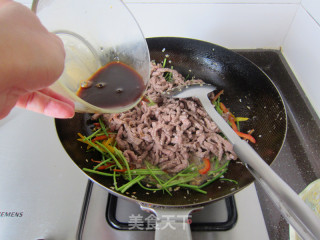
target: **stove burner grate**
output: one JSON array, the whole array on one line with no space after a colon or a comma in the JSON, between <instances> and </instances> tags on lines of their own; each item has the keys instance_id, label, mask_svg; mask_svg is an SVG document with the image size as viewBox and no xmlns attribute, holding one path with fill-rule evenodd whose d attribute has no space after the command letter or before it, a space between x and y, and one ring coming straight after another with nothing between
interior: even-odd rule
<instances>
[{"instance_id":1,"label":"stove burner grate","mask_svg":"<svg viewBox=\"0 0 320 240\"><path fill-rule=\"evenodd\" d=\"M191 226L191 231L226 231L231 229L236 224L238 215L236 206L234 196L226 197L225 201L227 213L227 217L226 221L196 222L192 222L190 226ZM113 228L117 230L122 230L145 231L154 231L154 227L151 228L149 222L145 221L140 222L139 227L134 229L129 221L123 222L117 219L117 211L118 197L111 194L109 194L107 203L106 214L106 219L109 225Z\"/></svg>"}]
</instances>

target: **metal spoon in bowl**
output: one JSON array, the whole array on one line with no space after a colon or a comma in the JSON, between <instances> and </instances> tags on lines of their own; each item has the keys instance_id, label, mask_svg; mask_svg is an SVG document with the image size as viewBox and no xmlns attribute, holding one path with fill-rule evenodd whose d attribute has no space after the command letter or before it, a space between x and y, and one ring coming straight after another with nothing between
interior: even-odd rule
<instances>
[{"instance_id":1,"label":"metal spoon in bowl","mask_svg":"<svg viewBox=\"0 0 320 240\"><path fill-rule=\"evenodd\" d=\"M241 139L215 109L207 96L211 92L217 88L209 84L193 84L175 88L162 94L165 96L172 98L183 98L194 97L198 98L209 115L228 139L233 145L233 149L240 159L255 178L261 185L287 221L297 232L303 239L320 239L320 220L314 213L294 191L290 188L288 184L281 179L247 142Z\"/></svg>"}]
</instances>

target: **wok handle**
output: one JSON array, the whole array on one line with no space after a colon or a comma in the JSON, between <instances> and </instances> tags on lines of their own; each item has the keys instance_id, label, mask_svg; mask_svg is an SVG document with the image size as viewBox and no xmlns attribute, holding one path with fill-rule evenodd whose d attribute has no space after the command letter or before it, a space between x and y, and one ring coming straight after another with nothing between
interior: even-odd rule
<instances>
[{"instance_id":1,"label":"wok handle","mask_svg":"<svg viewBox=\"0 0 320 240\"><path fill-rule=\"evenodd\" d=\"M270 167L257 153L246 141L240 139L227 123L214 108L207 96L197 96L209 115L233 145L235 151L238 156L255 178L261 185L287 221L297 232L303 239L320 239L320 220L316 215L304 202Z\"/></svg>"},{"instance_id":2,"label":"wok handle","mask_svg":"<svg viewBox=\"0 0 320 240\"><path fill-rule=\"evenodd\" d=\"M155 233L155 240L170 239L176 240L179 239L190 240L192 239L190 225L191 221L189 220L189 216L192 212L198 210L200 210L204 207L190 208L161 208L151 207L140 204L141 209L146 211L150 211L154 213L157 217Z\"/></svg>"}]
</instances>

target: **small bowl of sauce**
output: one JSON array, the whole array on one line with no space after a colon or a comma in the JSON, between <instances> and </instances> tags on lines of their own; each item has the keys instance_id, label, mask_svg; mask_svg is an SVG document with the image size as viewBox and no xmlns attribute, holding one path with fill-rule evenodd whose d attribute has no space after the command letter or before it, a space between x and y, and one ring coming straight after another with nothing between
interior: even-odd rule
<instances>
[{"instance_id":1,"label":"small bowl of sauce","mask_svg":"<svg viewBox=\"0 0 320 240\"><path fill-rule=\"evenodd\" d=\"M132 14L121 0L95 0L93 5L92 1L82 0L54 1L46 0L39 0L34 2L32 8L36 13L43 25L50 31L55 33L63 42L66 54L64 71L58 80L50 87L56 92L72 100L75 104L75 112L102 113L115 113L125 111L135 106L144 95L150 75L150 57L147 43L139 26Z\"/></svg>"},{"instance_id":2,"label":"small bowl of sauce","mask_svg":"<svg viewBox=\"0 0 320 240\"><path fill-rule=\"evenodd\" d=\"M143 94L145 89L145 84L142 77L132 68L124 63L118 62L111 62L100 68L92 77L91 76L88 80L81 82L79 89L76 94L80 98L90 104L102 109L117 109L131 106L138 102Z\"/></svg>"}]
</instances>

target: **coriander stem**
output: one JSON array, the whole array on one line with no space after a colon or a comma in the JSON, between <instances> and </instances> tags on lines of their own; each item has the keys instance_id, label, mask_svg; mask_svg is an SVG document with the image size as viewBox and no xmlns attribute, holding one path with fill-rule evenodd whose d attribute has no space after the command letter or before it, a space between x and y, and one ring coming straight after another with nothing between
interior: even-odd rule
<instances>
[{"instance_id":1,"label":"coriander stem","mask_svg":"<svg viewBox=\"0 0 320 240\"><path fill-rule=\"evenodd\" d=\"M122 166L114 155L115 154L112 154L110 150L103 145L103 144L98 141L96 141L97 146L98 145L110 155L115 162L117 166L121 169L123 169L123 166Z\"/></svg>"},{"instance_id":2,"label":"coriander stem","mask_svg":"<svg viewBox=\"0 0 320 240\"><path fill-rule=\"evenodd\" d=\"M93 168L93 170L96 170L98 168L111 160L111 158L109 158L105 160L100 163ZM103 155L102 155L103 157L105 156Z\"/></svg>"},{"instance_id":3,"label":"coriander stem","mask_svg":"<svg viewBox=\"0 0 320 240\"><path fill-rule=\"evenodd\" d=\"M166 193L167 191L170 196L171 194L163 184L159 178L152 172L152 168L151 170L150 168L147 162L146 161L146 165L148 169L149 170L152 177L158 182L162 189L166 191Z\"/></svg>"},{"instance_id":4,"label":"coriander stem","mask_svg":"<svg viewBox=\"0 0 320 240\"><path fill-rule=\"evenodd\" d=\"M124 156L123 156L122 152L115 147L114 148L114 149L117 155L118 155L125 165L127 170L126 172L128 175L129 180L133 180L132 179L130 168L128 162Z\"/></svg>"},{"instance_id":5,"label":"coriander stem","mask_svg":"<svg viewBox=\"0 0 320 240\"><path fill-rule=\"evenodd\" d=\"M207 192L201 189L199 189L199 187L194 185L186 184L178 184L178 186L179 186L192 189L192 190L200 192L200 193L207 194Z\"/></svg>"},{"instance_id":6,"label":"coriander stem","mask_svg":"<svg viewBox=\"0 0 320 240\"><path fill-rule=\"evenodd\" d=\"M208 175L218 172L224 169L229 165L230 161L227 161L224 165L219 168L208 172Z\"/></svg>"},{"instance_id":7,"label":"coriander stem","mask_svg":"<svg viewBox=\"0 0 320 240\"><path fill-rule=\"evenodd\" d=\"M228 169L224 169L223 171L216 176L210 180L209 180L205 183L198 187L201 188L202 188L208 185L216 180L222 176L227 170Z\"/></svg>"},{"instance_id":8,"label":"coriander stem","mask_svg":"<svg viewBox=\"0 0 320 240\"><path fill-rule=\"evenodd\" d=\"M86 172L94 173L97 174L107 176L113 176L113 174L112 173L108 173L94 170L86 168L81 169ZM119 176L118 174L117 176Z\"/></svg>"},{"instance_id":9,"label":"coriander stem","mask_svg":"<svg viewBox=\"0 0 320 240\"><path fill-rule=\"evenodd\" d=\"M106 136L108 136L108 134L106 130L105 125L102 119L101 118L100 116L99 121L100 125L102 129Z\"/></svg>"},{"instance_id":10,"label":"coriander stem","mask_svg":"<svg viewBox=\"0 0 320 240\"><path fill-rule=\"evenodd\" d=\"M98 133L102 130L100 129L99 129L93 133L87 137L86 137L82 140L89 140L89 141L94 137L97 135L98 135Z\"/></svg>"},{"instance_id":11,"label":"coriander stem","mask_svg":"<svg viewBox=\"0 0 320 240\"><path fill-rule=\"evenodd\" d=\"M119 190L122 194L123 193L128 189L131 187L136 183L140 181L146 177L147 176L137 176L137 177L133 179L127 183L118 188L118 192Z\"/></svg>"}]
</instances>

